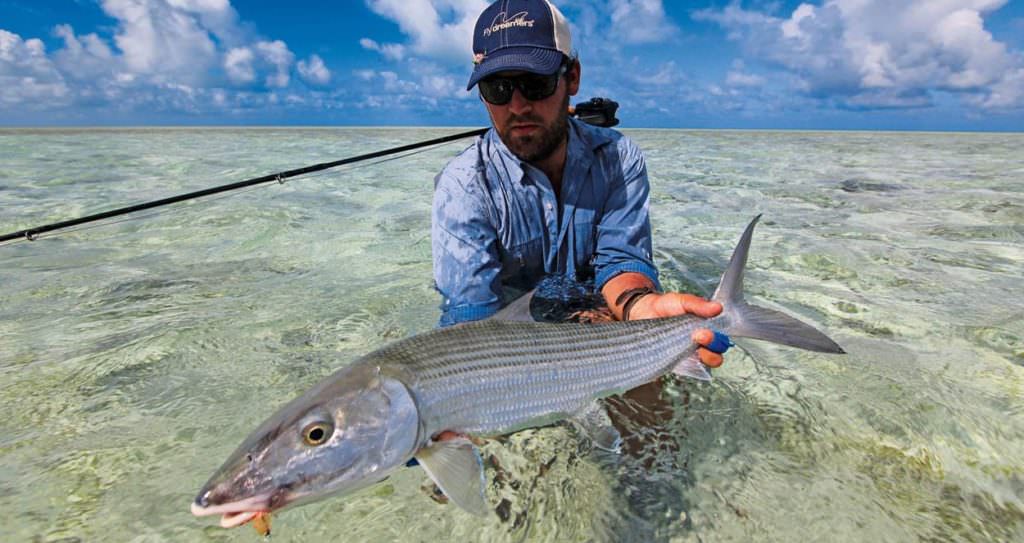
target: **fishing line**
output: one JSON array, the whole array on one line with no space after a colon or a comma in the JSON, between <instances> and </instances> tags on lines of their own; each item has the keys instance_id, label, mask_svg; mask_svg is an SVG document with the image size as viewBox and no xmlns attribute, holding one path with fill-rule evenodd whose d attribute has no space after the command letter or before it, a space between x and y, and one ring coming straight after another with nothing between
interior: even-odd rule
<instances>
[{"instance_id":1,"label":"fishing line","mask_svg":"<svg viewBox=\"0 0 1024 543\"><path fill-rule=\"evenodd\" d=\"M178 207L167 207L146 213L129 216L118 219L105 219L93 224L57 229L53 231L27 235L6 240L0 242L0 247L28 241L35 241L65 234L70 234L132 221L156 217L163 215L170 211L177 211ZM456 143L458 139L434 144L400 154L390 156L369 162L361 162L345 165L335 170L324 170L306 174L305 180L323 179L329 175L344 174L364 168L414 156ZM208 206L213 203L227 198L246 194L275 186L269 183L264 183L206 198L191 204L197 206ZM278 181L277 185L284 185L287 180L282 178ZM175 203L186 203L183 201Z\"/></svg>"}]
</instances>

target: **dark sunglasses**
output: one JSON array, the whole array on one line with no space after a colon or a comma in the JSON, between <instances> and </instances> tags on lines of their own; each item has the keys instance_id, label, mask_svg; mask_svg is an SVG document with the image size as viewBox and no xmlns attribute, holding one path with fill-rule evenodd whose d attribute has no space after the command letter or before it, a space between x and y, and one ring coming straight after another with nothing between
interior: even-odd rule
<instances>
[{"instance_id":1,"label":"dark sunglasses","mask_svg":"<svg viewBox=\"0 0 1024 543\"><path fill-rule=\"evenodd\" d=\"M490 77L479 81L478 85L481 97L492 105L507 105L511 100L515 89L518 89L524 98L530 101L537 101L545 99L551 96L557 88L559 79L567 72L567 67L564 63L555 73L550 75L528 74L512 77Z\"/></svg>"}]
</instances>

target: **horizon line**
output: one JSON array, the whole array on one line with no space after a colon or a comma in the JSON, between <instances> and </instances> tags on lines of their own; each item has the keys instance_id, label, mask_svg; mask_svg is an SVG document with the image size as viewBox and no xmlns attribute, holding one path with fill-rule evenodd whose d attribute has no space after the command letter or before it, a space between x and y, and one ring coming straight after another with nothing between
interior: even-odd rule
<instances>
[{"instance_id":1,"label":"horizon line","mask_svg":"<svg viewBox=\"0 0 1024 543\"><path fill-rule=\"evenodd\" d=\"M319 129L323 130L340 129L387 129L391 130L432 129L472 130L486 127L470 125L343 125L265 124L148 124L138 125L126 124L92 125L84 124L6 125L0 124L0 131L43 130L133 130L244 129ZM1007 129L925 129L903 128L766 128L722 127L661 127L627 126L620 125L613 128L622 131L640 130L661 131L717 132L785 132L808 133L888 133L953 134L963 133L978 134L1024 134L1024 131Z\"/></svg>"}]
</instances>

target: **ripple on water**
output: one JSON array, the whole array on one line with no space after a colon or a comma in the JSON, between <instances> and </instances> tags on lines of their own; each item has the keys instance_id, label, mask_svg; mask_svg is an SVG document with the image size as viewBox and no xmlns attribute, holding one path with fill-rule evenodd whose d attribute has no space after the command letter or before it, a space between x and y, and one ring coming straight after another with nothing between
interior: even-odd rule
<instances>
[{"instance_id":1,"label":"ripple on water","mask_svg":"<svg viewBox=\"0 0 1024 543\"><path fill-rule=\"evenodd\" d=\"M762 541L837 540L1024 541L1023 384L1019 289L1024 216L1020 135L652 131L630 131L648 157L655 256L665 286L710 295L746 220L762 212L747 276L749 298L780 306L829 332L849 353L843 358L748 342L733 351L711 385L672 381L653 397L609 402L624 413L628 455L604 457L568 426L544 427L490 442L484 447L493 515L479 520L422 495L423 470L402 470L360 493L289 510L275 519L277 536L306 542L333 539L427 541ZM0 515L10 540L244 540L249 530L226 531L186 510L198 487L257 423L322 376L389 341L436 326L438 297L430 281L429 220L431 178L458 149L452 145L399 161L333 172L228 198L176 207L156 216L0 249L0 406ZM0 130L1 177L25 181L0 187L1 221L25 227L201 187L209 180L225 182L442 134L440 129L177 129L173 130Z\"/></svg>"}]
</instances>

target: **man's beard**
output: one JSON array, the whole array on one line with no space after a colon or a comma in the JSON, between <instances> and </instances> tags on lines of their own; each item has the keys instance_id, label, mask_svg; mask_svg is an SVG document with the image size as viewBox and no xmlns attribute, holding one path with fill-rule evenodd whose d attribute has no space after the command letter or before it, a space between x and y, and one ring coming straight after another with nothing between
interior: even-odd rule
<instances>
[{"instance_id":1,"label":"man's beard","mask_svg":"<svg viewBox=\"0 0 1024 543\"><path fill-rule=\"evenodd\" d=\"M513 137L511 126L518 123L541 123L542 119L531 115L510 117L507 121L505 130L500 135L502 141L516 157L528 163L535 163L543 161L550 157L567 138L568 128L568 114L569 96L567 92L558 115L550 125L542 125L538 133L529 135Z\"/></svg>"}]
</instances>

